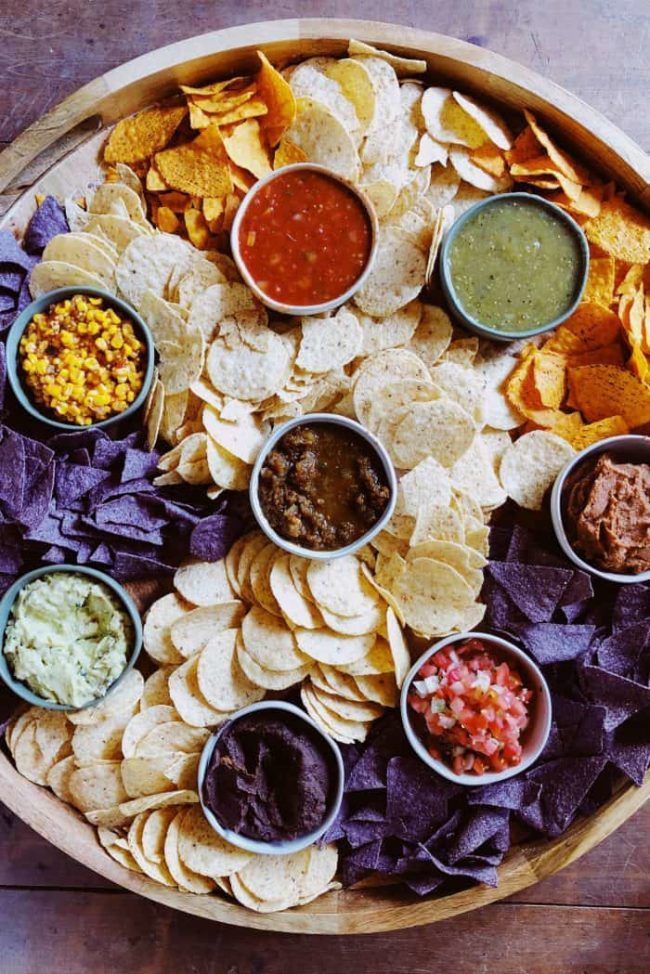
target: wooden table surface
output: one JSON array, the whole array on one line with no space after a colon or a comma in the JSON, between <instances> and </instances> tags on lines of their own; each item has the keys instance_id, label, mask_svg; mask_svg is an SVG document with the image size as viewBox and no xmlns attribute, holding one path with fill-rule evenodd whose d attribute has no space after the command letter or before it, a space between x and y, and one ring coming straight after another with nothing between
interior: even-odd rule
<instances>
[{"instance_id":1,"label":"wooden table surface","mask_svg":"<svg viewBox=\"0 0 650 974\"><path fill-rule=\"evenodd\" d=\"M433 926L389 934L321 939L238 930L178 914L112 887L47 844L0 805L0 974L132 974L341 974L425 974L440 966L462 974L648 974L650 964L650 804L599 847L570 868L505 902ZM645 0L493 0L340 0L211 0L24 0L0 5L0 146L68 94L99 74L139 54L194 34L251 21L300 15L352 17L392 21L446 33L492 49L532 67L586 99L650 151L650 62L647 42L650 35L650 4Z\"/></svg>"}]
</instances>

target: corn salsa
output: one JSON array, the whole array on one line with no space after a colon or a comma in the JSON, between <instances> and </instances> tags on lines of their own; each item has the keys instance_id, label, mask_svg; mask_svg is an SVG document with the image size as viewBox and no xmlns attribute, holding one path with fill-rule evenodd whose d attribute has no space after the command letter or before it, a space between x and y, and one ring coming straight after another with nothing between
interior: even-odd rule
<instances>
[{"instance_id":1,"label":"corn salsa","mask_svg":"<svg viewBox=\"0 0 650 974\"><path fill-rule=\"evenodd\" d=\"M331 301L345 294L360 277L369 260L372 243L372 230L368 213L357 195L336 179L324 173L308 170L293 170L279 175L255 192L247 208L239 229L239 245L241 257L260 290L270 298L281 303L305 307Z\"/></svg>"},{"instance_id":2,"label":"corn salsa","mask_svg":"<svg viewBox=\"0 0 650 974\"><path fill-rule=\"evenodd\" d=\"M560 216L534 200L508 199L499 200L497 196L494 202L480 208L459 227L449 249L448 270L456 296L465 313L481 324L504 332L524 332L550 323L570 309L579 294L584 269L579 240L571 225Z\"/></svg>"},{"instance_id":3,"label":"corn salsa","mask_svg":"<svg viewBox=\"0 0 650 974\"><path fill-rule=\"evenodd\" d=\"M127 409L141 390L144 376L146 350L131 321L106 304L103 298L78 294L51 305L45 312L35 314L22 335L19 346L19 360L24 382L35 404L59 420L76 425L85 426L104 420Z\"/></svg>"}]
</instances>

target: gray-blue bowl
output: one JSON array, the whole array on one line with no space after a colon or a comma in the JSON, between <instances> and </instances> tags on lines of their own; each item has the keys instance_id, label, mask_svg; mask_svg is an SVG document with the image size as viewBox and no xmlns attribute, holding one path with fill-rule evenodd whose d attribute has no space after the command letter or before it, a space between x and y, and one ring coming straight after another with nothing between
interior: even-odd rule
<instances>
[{"instance_id":1,"label":"gray-blue bowl","mask_svg":"<svg viewBox=\"0 0 650 974\"><path fill-rule=\"evenodd\" d=\"M127 673L133 669L142 648L142 624L137 607L126 591L119 583L103 572L87 567L68 564L45 566L25 574L15 581L0 599L0 644L4 645L4 635L12 607L19 592L23 587L38 578L56 572L70 572L88 576L106 585L119 599L130 618L133 628L133 647L123 671L117 679L113 682L104 695L88 702L78 709L94 706L100 702L118 686ZM3 651L0 651L0 677L10 690L31 705L53 710L66 711L76 708L40 697L32 691L23 683L15 679Z\"/></svg>"},{"instance_id":2,"label":"gray-blue bowl","mask_svg":"<svg viewBox=\"0 0 650 974\"><path fill-rule=\"evenodd\" d=\"M8 333L6 343L7 375L10 387L23 409L37 420L60 431L70 431L78 429L103 428L122 421L136 413L145 404L153 380L155 349L153 339L147 326L138 313L127 303L106 291L98 288L80 286L62 288L45 293L28 305L14 321ZM126 410L87 426L65 422L57 419L40 410L32 401L23 384L18 361L18 350L21 337L34 315L42 312L56 302L70 298L78 294L93 297L101 297L107 306L113 308L132 321L146 347L146 367L141 390Z\"/></svg>"},{"instance_id":3,"label":"gray-blue bowl","mask_svg":"<svg viewBox=\"0 0 650 974\"><path fill-rule=\"evenodd\" d=\"M565 210L541 196L532 193L520 192L513 192L494 195L486 198L473 205L455 221L443 240L440 255L439 266L442 289L454 317L464 326L480 336L498 341L511 342L520 339L525 339L555 329L576 310L582 298L587 281L589 269L589 249L586 237L581 227ZM551 212L570 229L579 245L582 264L580 278L577 284L573 301L562 313L552 320L541 324L525 331L501 331L481 322L466 311L453 285L450 264L450 249L460 229L482 209L509 200L525 200Z\"/></svg>"}]
</instances>

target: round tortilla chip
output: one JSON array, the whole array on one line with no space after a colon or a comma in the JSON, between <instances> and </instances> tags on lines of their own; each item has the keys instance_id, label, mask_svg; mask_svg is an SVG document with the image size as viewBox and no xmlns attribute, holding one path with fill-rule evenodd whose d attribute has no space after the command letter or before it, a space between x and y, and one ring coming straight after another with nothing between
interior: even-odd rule
<instances>
[{"instance_id":1,"label":"round tortilla chip","mask_svg":"<svg viewBox=\"0 0 650 974\"><path fill-rule=\"evenodd\" d=\"M226 602L197 608L172 623L170 631L172 641L180 654L186 659L201 651L206 645L215 632L220 632L238 626L244 616L246 610L244 604L238 600L233 600Z\"/></svg>"},{"instance_id":2,"label":"round tortilla chip","mask_svg":"<svg viewBox=\"0 0 650 974\"><path fill-rule=\"evenodd\" d=\"M230 844L214 831L206 819L200 806L194 806L186 811L180 823L178 834L178 855L183 865L194 873L211 878L230 876L242 869L253 859L252 854Z\"/></svg>"},{"instance_id":3,"label":"round tortilla chip","mask_svg":"<svg viewBox=\"0 0 650 974\"><path fill-rule=\"evenodd\" d=\"M475 432L475 425L470 415L459 404L447 399L439 399L434 401L414 403L396 428L392 442L392 450L397 466L407 469L414 467L428 456L433 456L442 466L449 467L462 455L472 442Z\"/></svg>"},{"instance_id":4,"label":"round tortilla chip","mask_svg":"<svg viewBox=\"0 0 650 974\"><path fill-rule=\"evenodd\" d=\"M306 656L321 663L337 666L354 662L367 655L372 648L376 637L374 633L357 636L343 636L331 630L325 629L312 630L296 629L295 634L296 641L300 650Z\"/></svg>"},{"instance_id":5,"label":"round tortilla chip","mask_svg":"<svg viewBox=\"0 0 650 974\"><path fill-rule=\"evenodd\" d=\"M268 347L259 351L238 338L230 348L222 338L212 342L208 353L206 365L208 375L214 387L221 392L236 399L251 400L262 400L272 395L283 386L290 373L292 362L291 354L286 344L278 334L268 331Z\"/></svg>"},{"instance_id":6,"label":"round tortilla chip","mask_svg":"<svg viewBox=\"0 0 650 974\"><path fill-rule=\"evenodd\" d=\"M315 629L322 625L322 616L314 602L306 598L298 591L289 567L291 556L286 552L274 558L269 575L269 582L272 593L283 615L290 626Z\"/></svg>"},{"instance_id":7,"label":"round tortilla chip","mask_svg":"<svg viewBox=\"0 0 650 974\"><path fill-rule=\"evenodd\" d=\"M139 709L144 710L153 706L160 705L171 705L171 699L169 695L168 684L169 675L173 672L173 667L162 667L151 674L145 682Z\"/></svg>"},{"instance_id":8,"label":"round tortilla chip","mask_svg":"<svg viewBox=\"0 0 650 974\"><path fill-rule=\"evenodd\" d=\"M377 636L375 642L369 652L364 656L352 663L338 666L343 672L353 676L369 676L394 672L394 660L388 642L382 636Z\"/></svg>"},{"instance_id":9,"label":"round tortilla chip","mask_svg":"<svg viewBox=\"0 0 650 974\"><path fill-rule=\"evenodd\" d=\"M425 282L426 268L426 256L400 228L388 226L381 231L375 261L371 272L361 288L356 292L353 298L354 304L367 314L383 317L393 314L417 298Z\"/></svg>"},{"instance_id":10,"label":"round tortilla chip","mask_svg":"<svg viewBox=\"0 0 650 974\"><path fill-rule=\"evenodd\" d=\"M77 767L73 754L56 762L49 770L46 777L47 784L59 799L69 804L74 804L74 799L70 789L70 777Z\"/></svg>"},{"instance_id":11,"label":"round tortilla chip","mask_svg":"<svg viewBox=\"0 0 650 974\"><path fill-rule=\"evenodd\" d=\"M159 232L151 236L139 236L130 242L120 255L116 271L116 277L118 288L129 302L139 309L146 291L152 291L155 296L162 298L166 291L167 283L172 272L181 265L190 268L193 254L193 249L189 243L178 236Z\"/></svg>"},{"instance_id":12,"label":"round tortilla chip","mask_svg":"<svg viewBox=\"0 0 650 974\"><path fill-rule=\"evenodd\" d=\"M347 555L340 558L310 562L307 574L307 580L316 604L340 616L357 616L372 611L377 603L376 594L368 585L362 574L360 561L353 555Z\"/></svg>"},{"instance_id":13,"label":"round tortilla chip","mask_svg":"<svg viewBox=\"0 0 650 974\"><path fill-rule=\"evenodd\" d=\"M150 862L159 863L164 862L164 847L167 830L169 826L178 813L174 806L167 806L152 811L147 817L142 833L142 852Z\"/></svg>"},{"instance_id":14,"label":"round tortilla chip","mask_svg":"<svg viewBox=\"0 0 650 974\"><path fill-rule=\"evenodd\" d=\"M221 560L214 562L194 560L179 567L174 576L174 586L182 598L196 606L208 606L233 600L235 595L226 574L225 561Z\"/></svg>"},{"instance_id":15,"label":"round tortilla chip","mask_svg":"<svg viewBox=\"0 0 650 974\"><path fill-rule=\"evenodd\" d=\"M169 690L175 707L184 722L194 727L213 727L225 720L228 714L214 708L208 704L199 688L197 674L199 656L194 656L173 672L169 680Z\"/></svg>"},{"instance_id":16,"label":"round tortilla chip","mask_svg":"<svg viewBox=\"0 0 650 974\"><path fill-rule=\"evenodd\" d=\"M301 688L300 694L302 702L310 716L326 733L339 742L347 744L365 740L368 732L369 723L345 720L323 705L309 685L305 683Z\"/></svg>"},{"instance_id":17,"label":"round tortilla chip","mask_svg":"<svg viewBox=\"0 0 650 974\"><path fill-rule=\"evenodd\" d=\"M207 445L207 461L209 473L214 483L223 488L242 491L248 488L250 477L250 466L227 450L211 436L208 436Z\"/></svg>"},{"instance_id":18,"label":"round tortilla chip","mask_svg":"<svg viewBox=\"0 0 650 974\"><path fill-rule=\"evenodd\" d=\"M296 365L305 370L315 373L324 373L344 366L360 354L363 336L362 330L355 315L343 307L334 315L326 319L306 317L302 319L302 335Z\"/></svg>"},{"instance_id":19,"label":"round tortilla chip","mask_svg":"<svg viewBox=\"0 0 650 974\"><path fill-rule=\"evenodd\" d=\"M282 617L282 612L271 588L270 581L270 571L280 550L270 541L256 553L250 565L248 582L255 602L272 615Z\"/></svg>"},{"instance_id":20,"label":"round tortilla chip","mask_svg":"<svg viewBox=\"0 0 650 974\"><path fill-rule=\"evenodd\" d=\"M309 672L311 666L307 664L291 671L273 671L264 669L246 652L243 642L239 636L236 643L236 654L238 663L248 679L251 683L265 691L275 691L284 690L301 682Z\"/></svg>"},{"instance_id":21,"label":"round tortilla chip","mask_svg":"<svg viewBox=\"0 0 650 974\"><path fill-rule=\"evenodd\" d=\"M297 101L298 113L294 121L285 134L286 139L304 151L311 162L325 166L340 175L356 182L359 176L361 167L358 153L353 139L337 116L324 105L311 98L303 97Z\"/></svg>"},{"instance_id":22,"label":"round tortilla chip","mask_svg":"<svg viewBox=\"0 0 650 974\"><path fill-rule=\"evenodd\" d=\"M259 606L253 606L242 621L241 633L245 651L262 668L276 672L283 672L296 670L308 662L298 649L294 635L284 620L267 612Z\"/></svg>"},{"instance_id":23,"label":"round tortilla chip","mask_svg":"<svg viewBox=\"0 0 650 974\"><path fill-rule=\"evenodd\" d=\"M546 492L562 469L575 454L575 450L567 441L552 433L540 430L536 430L523 435L504 452L499 469L499 476L504 490L519 506L532 510L541 509Z\"/></svg>"},{"instance_id":24,"label":"round tortilla chip","mask_svg":"<svg viewBox=\"0 0 650 974\"><path fill-rule=\"evenodd\" d=\"M223 711L232 711L261 700L265 693L250 681L239 664L235 652L235 642L236 634L233 629L213 636L199 656L197 675L198 686L208 704L216 709Z\"/></svg>"},{"instance_id":25,"label":"round tortilla chip","mask_svg":"<svg viewBox=\"0 0 650 974\"><path fill-rule=\"evenodd\" d=\"M142 843L143 832L148 818L149 812L141 812L134 819L130 826L127 838L130 852L140 868L147 876L163 885L173 887L175 883L166 865L150 861L145 855Z\"/></svg>"},{"instance_id":26,"label":"round tortilla chip","mask_svg":"<svg viewBox=\"0 0 650 974\"><path fill-rule=\"evenodd\" d=\"M74 286L93 287L114 293L114 286L109 284L98 275L68 262L57 260L45 260L35 265L30 274L29 281L29 288L31 295L34 300L46 293L60 288Z\"/></svg>"},{"instance_id":27,"label":"round tortilla chip","mask_svg":"<svg viewBox=\"0 0 650 974\"><path fill-rule=\"evenodd\" d=\"M346 720L364 722L374 720L383 714L383 707L368 701L363 702L351 700L316 686L311 682L311 688L315 698L336 715Z\"/></svg>"},{"instance_id":28,"label":"round tortilla chip","mask_svg":"<svg viewBox=\"0 0 650 974\"><path fill-rule=\"evenodd\" d=\"M109 808L120 803L128 798L121 776L120 761L98 763L79 768L72 772L68 781L68 786L73 803L80 811L84 812L95 809Z\"/></svg>"},{"instance_id":29,"label":"round tortilla chip","mask_svg":"<svg viewBox=\"0 0 650 974\"><path fill-rule=\"evenodd\" d=\"M152 729L158 725L177 720L178 714L172 705L158 705L149 707L134 715L127 724L124 730L122 740L122 753L125 758L135 757L138 743Z\"/></svg>"},{"instance_id":30,"label":"round tortilla chip","mask_svg":"<svg viewBox=\"0 0 650 974\"><path fill-rule=\"evenodd\" d=\"M358 675L352 678L359 690L366 699L380 704L385 707L396 707L399 701L399 691L395 678L392 674L378 674L374 675Z\"/></svg>"},{"instance_id":31,"label":"round tortilla chip","mask_svg":"<svg viewBox=\"0 0 650 974\"><path fill-rule=\"evenodd\" d=\"M175 647L171 639L171 624L178 619L192 611L192 606L175 593L171 593L154 602L145 616L143 634L143 646L150 657L158 663L165 665L179 665L185 660Z\"/></svg>"},{"instance_id":32,"label":"round tortilla chip","mask_svg":"<svg viewBox=\"0 0 650 974\"><path fill-rule=\"evenodd\" d=\"M430 382L430 375L423 361L411 350L399 349L388 349L364 361L354 377L353 402L356 415L363 424L367 425L376 392L387 385L402 380L409 379L419 382Z\"/></svg>"},{"instance_id":33,"label":"round tortilla chip","mask_svg":"<svg viewBox=\"0 0 650 974\"><path fill-rule=\"evenodd\" d=\"M210 733L202 728L191 727L179 720L159 724L151 729L137 742L135 756L145 757L179 751L187 753L195 753L201 750Z\"/></svg>"},{"instance_id":34,"label":"round tortilla chip","mask_svg":"<svg viewBox=\"0 0 650 974\"><path fill-rule=\"evenodd\" d=\"M182 822L188 811L182 810L175 814L167 829L163 852L165 863L174 880L181 889L197 894L206 894L212 892L216 886L216 880L201 875L189 869L180 858L179 849L179 844Z\"/></svg>"},{"instance_id":35,"label":"round tortilla chip","mask_svg":"<svg viewBox=\"0 0 650 974\"><path fill-rule=\"evenodd\" d=\"M152 795L158 795L166 791L174 791L175 785L165 772L174 759L172 754L162 754L158 756L125 758L121 763L121 771L123 784L129 798L137 798Z\"/></svg>"},{"instance_id":36,"label":"round tortilla chip","mask_svg":"<svg viewBox=\"0 0 650 974\"><path fill-rule=\"evenodd\" d=\"M53 237L46 246L43 252L42 260L66 262L94 274L106 282L109 288L114 287L115 273L115 260L108 255L101 245L96 244L90 234L74 233L65 233Z\"/></svg>"},{"instance_id":37,"label":"round tortilla chip","mask_svg":"<svg viewBox=\"0 0 650 974\"><path fill-rule=\"evenodd\" d=\"M362 614L354 616L341 616L322 607L320 609L325 625L336 634L349 637L361 636L375 633L381 626L383 618L383 610L382 605L378 600L373 608ZM379 591L371 585L372 591Z\"/></svg>"}]
</instances>

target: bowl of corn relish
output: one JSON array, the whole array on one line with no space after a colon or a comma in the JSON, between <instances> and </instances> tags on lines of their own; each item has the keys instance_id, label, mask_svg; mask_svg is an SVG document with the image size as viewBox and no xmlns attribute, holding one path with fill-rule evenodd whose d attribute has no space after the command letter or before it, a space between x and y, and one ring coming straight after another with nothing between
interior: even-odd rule
<instances>
[{"instance_id":1,"label":"bowl of corn relish","mask_svg":"<svg viewBox=\"0 0 650 974\"><path fill-rule=\"evenodd\" d=\"M148 328L133 308L113 295L96 288L68 287L46 293L30 304L13 323L7 338L7 374L12 390L22 407L36 419L58 429L105 427L134 414L145 402L153 379L154 363L154 345Z\"/></svg>"}]
</instances>

